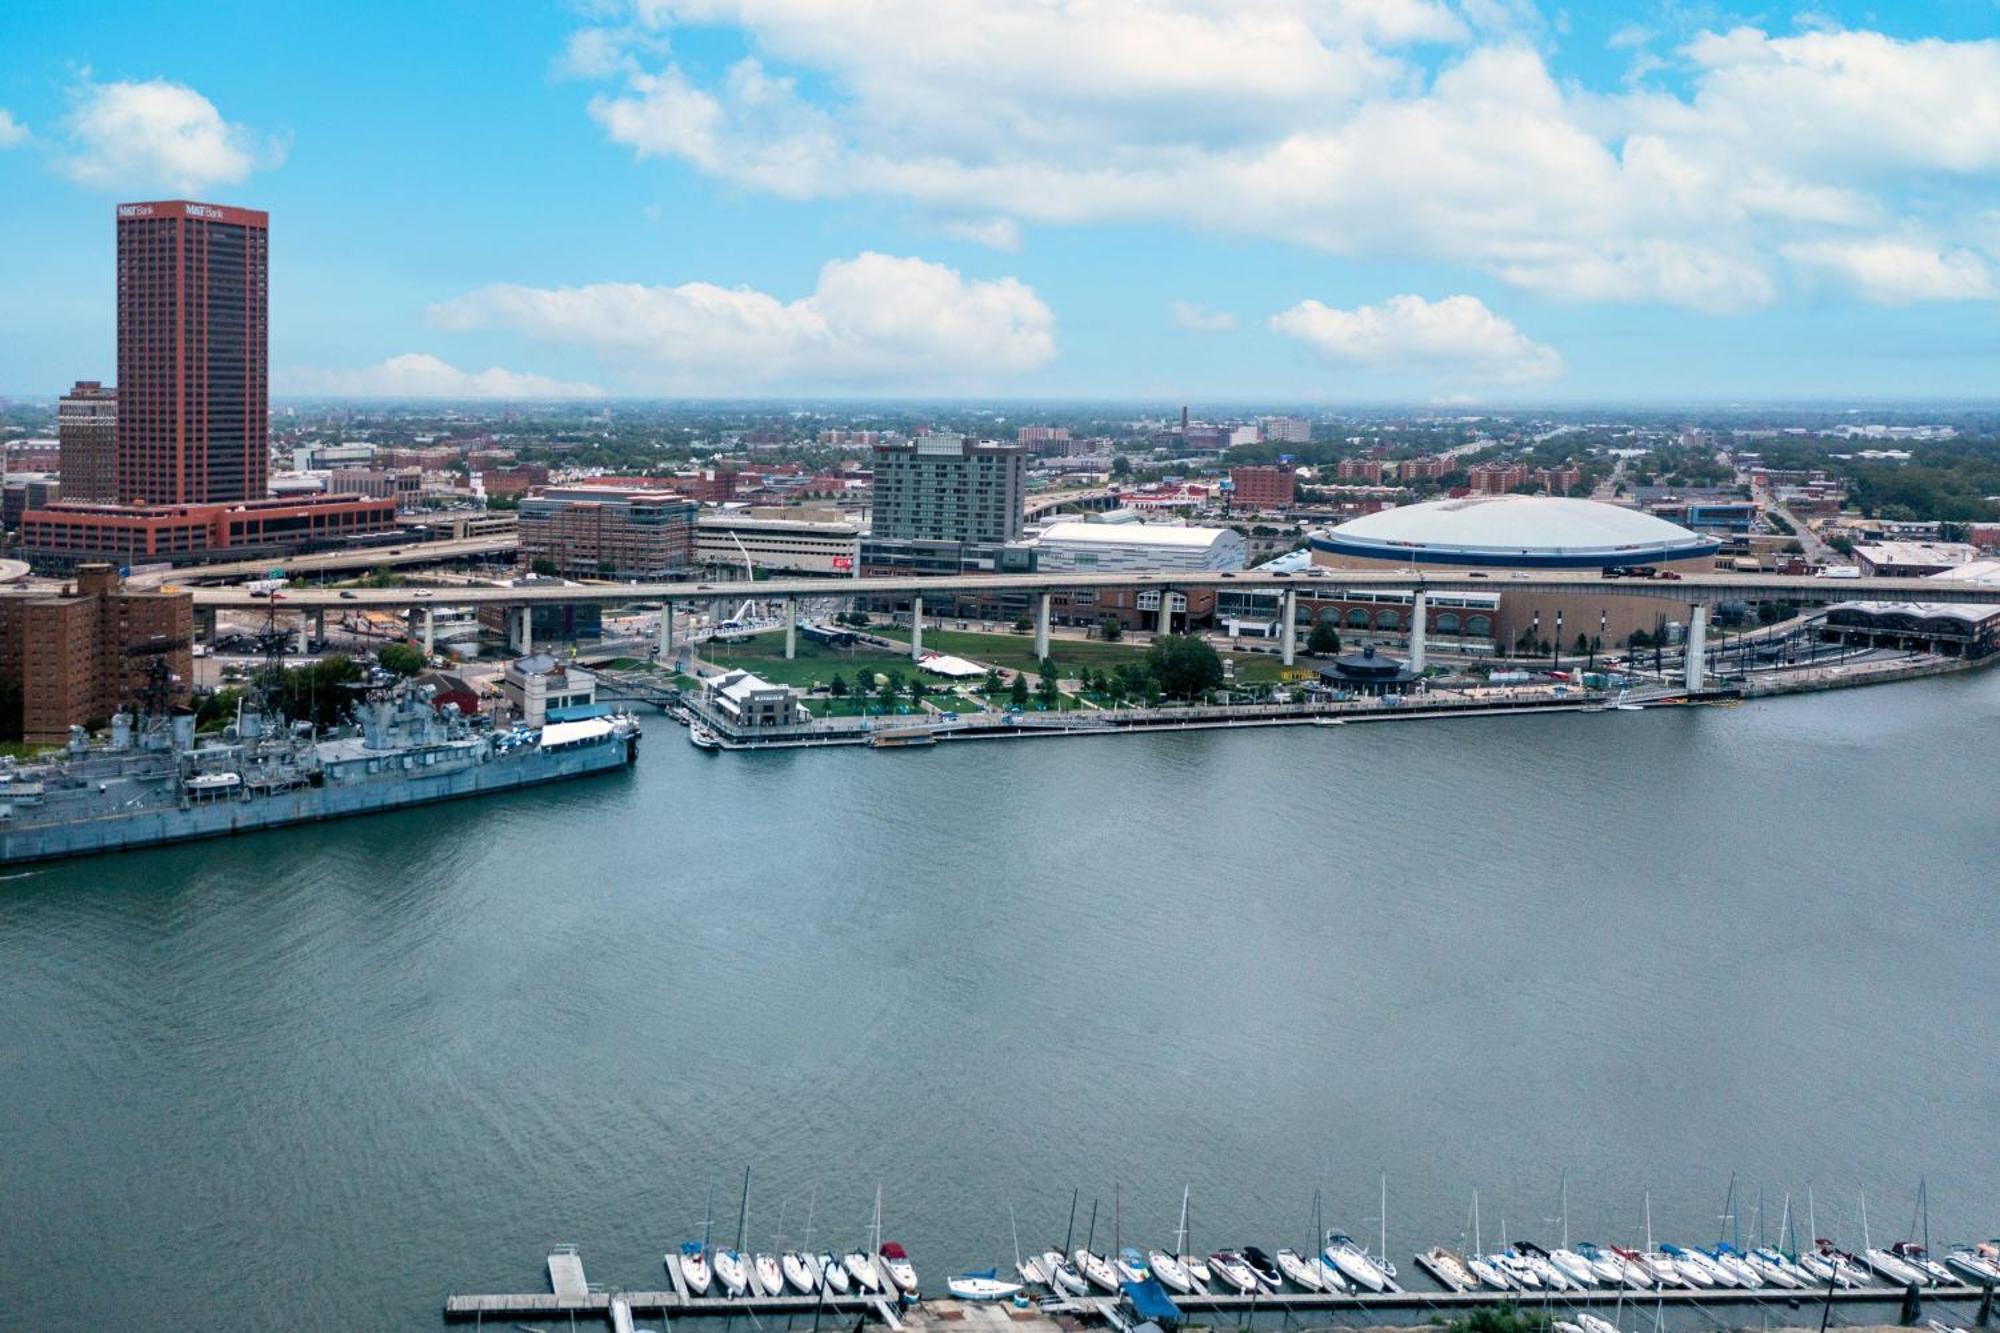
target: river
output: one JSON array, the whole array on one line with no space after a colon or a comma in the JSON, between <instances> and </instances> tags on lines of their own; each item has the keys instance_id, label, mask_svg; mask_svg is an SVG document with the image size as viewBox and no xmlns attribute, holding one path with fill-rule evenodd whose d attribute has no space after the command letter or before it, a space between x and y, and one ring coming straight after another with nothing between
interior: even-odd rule
<instances>
[{"instance_id":1,"label":"river","mask_svg":"<svg viewBox=\"0 0 2000 1333\"><path fill-rule=\"evenodd\" d=\"M1659 1237L1713 1241L1732 1172L1746 1234L1812 1185L1818 1230L1859 1245L1862 1192L1878 1243L1908 1231L1917 1180L1928 1177L1934 1243L2000 1234L2000 924L1993 894L2000 672L1927 682L1710 709L950 744L927 751L703 755L655 718L636 771L561 788L215 843L14 871L0 897L0 1328L433 1328L446 1291L543 1290L546 1246L576 1242L596 1282L659 1286L661 1251L698 1231L713 1181L717 1240L734 1240L742 1169L750 1167L749 1241L844 1246L862 1241L879 1181L886 1225L928 1277L1010 1259L1009 1204L1034 1245L1062 1240L1072 1188L1100 1201L1097 1242L1163 1243L1191 1185L1194 1246L1305 1244L1316 1189L1329 1222L1373 1242L1385 1172L1391 1256L1458 1240L1476 1187L1486 1237L1559 1239L1559 1181L1567 1172L1573 1238L1638 1239L1648 1190Z\"/></svg>"}]
</instances>

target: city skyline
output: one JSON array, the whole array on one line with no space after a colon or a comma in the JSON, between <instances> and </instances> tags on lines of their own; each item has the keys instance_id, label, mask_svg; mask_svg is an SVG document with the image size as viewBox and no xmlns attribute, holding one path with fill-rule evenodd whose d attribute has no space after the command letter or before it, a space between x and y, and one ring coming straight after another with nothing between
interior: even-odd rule
<instances>
[{"instance_id":1,"label":"city skyline","mask_svg":"<svg viewBox=\"0 0 2000 1333\"><path fill-rule=\"evenodd\" d=\"M1 392L52 395L78 379L116 380L113 209L125 200L182 197L271 213L272 396L969 398L1504 406L1608 401L1979 400L1990 383L2000 230L1985 200L2000 164L1999 45L1980 6L1831 7L1789 18L1600 6L1557 12L1469 4L984 6L942 26L902 3L858 5L832 26L811 6L647 3L546 7L482 28L450 15L265 16L241 31L113 4L85 34L51 14L0 17L15 64L0 80L0 179L19 200L0 233L25 264L0 299ZM312 47L325 58L277 70L241 57L250 41Z\"/></svg>"}]
</instances>

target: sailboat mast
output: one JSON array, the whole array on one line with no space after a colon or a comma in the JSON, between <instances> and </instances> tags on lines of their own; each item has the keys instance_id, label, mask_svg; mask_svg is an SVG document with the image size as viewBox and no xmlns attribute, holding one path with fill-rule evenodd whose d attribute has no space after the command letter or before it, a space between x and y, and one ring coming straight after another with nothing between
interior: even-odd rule
<instances>
[{"instance_id":1,"label":"sailboat mast","mask_svg":"<svg viewBox=\"0 0 2000 1333\"><path fill-rule=\"evenodd\" d=\"M1092 1250L1094 1239L1094 1227L1098 1209L1099 1200L1094 1197L1093 1208L1089 1224L1085 1249Z\"/></svg>"},{"instance_id":2,"label":"sailboat mast","mask_svg":"<svg viewBox=\"0 0 2000 1333\"><path fill-rule=\"evenodd\" d=\"M809 1256L812 1254L812 1238L816 1213L816 1203L817 1185L812 1190L809 1199L809 1208L808 1221L806 1227L803 1253Z\"/></svg>"},{"instance_id":3,"label":"sailboat mast","mask_svg":"<svg viewBox=\"0 0 2000 1333\"><path fill-rule=\"evenodd\" d=\"M1650 1190L1644 1194L1645 1204L1646 1252L1649 1257L1654 1254L1654 1243L1652 1222L1650 1208Z\"/></svg>"},{"instance_id":4,"label":"sailboat mast","mask_svg":"<svg viewBox=\"0 0 2000 1333\"><path fill-rule=\"evenodd\" d=\"M1864 1252L1872 1247L1872 1243L1869 1237L1869 1230L1865 1199L1865 1192L1860 1192L1859 1197L1861 1221L1864 1234Z\"/></svg>"},{"instance_id":5,"label":"sailboat mast","mask_svg":"<svg viewBox=\"0 0 2000 1333\"><path fill-rule=\"evenodd\" d=\"M1562 1171L1560 1188L1561 1194L1561 1203L1562 1248L1567 1250L1570 1244L1567 1193L1567 1175L1566 1168Z\"/></svg>"},{"instance_id":6,"label":"sailboat mast","mask_svg":"<svg viewBox=\"0 0 2000 1333\"><path fill-rule=\"evenodd\" d=\"M702 1255L707 1256L710 1247L712 1220L712 1198L714 1181L712 1175L707 1188L704 1209L704 1225L702 1237Z\"/></svg>"},{"instance_id":7,"label":"sailboat mast","mask_svg":"<svg viewBox=\"0 0 2000 1333\"><path fill-rule=\"evenodd\" d=\"M1010 1227L1013 1244L1015 1264L1017 1272L1021 1269L1022 1265L1018 1233L1018 1227L1014 1208L1010 1201L1009 1207Z\"/></svg>"},{"instance_id":8,"label":"sailboat mast","mask_svg":"<svg viewBox=\"0 0 2000 1333\"><path fill-rule=\"evenodd\" d=\"M1380 1175L1380 1198L1379 1209L1380 1239L1380 1254L1385 1263L1388 1259L1388 1249L1386 1239L1386 1170Z\"/></svg>"},{"instance_id":9,"label":"sailboat mast","mask_svg":"<svg viewBox=\"0 0 2000 1333\"><path fill-rule=\"evenodd\" d=\"M744 1173L739 1212L739 1225L735 1249L740 1254L744 1249L747 1221L747 1195L751 1169L746 1165Z\"/></svg>"},{"instance_id":10,"label":"sailboat mast","mask_svg":"<svg viewBox=\"0 0 2000 1333\"><path fill-rule=\"evenodd\" d=\"M1069 1257L1073 1242L1074 1219L1076 1213L1079 1191L1073 1186L1073 1194L1068 1226L1066 1233L1063 1254L1065 1258Z\"/></svg>"},{"instance_id":11,"label":"sailboat mast","mask_svg":"<svg viewBox=\"0 0 2000 1333\"><path fill-rule=\"evenodd\" d=\"M1175 1254L1177 1258L1181 1255L1187 1253L1187 1229L1189 1198L1192 1184L1184 1184L1183 1204L1176 1235L1176 1247Z\"/></svg>"}]
</instances>

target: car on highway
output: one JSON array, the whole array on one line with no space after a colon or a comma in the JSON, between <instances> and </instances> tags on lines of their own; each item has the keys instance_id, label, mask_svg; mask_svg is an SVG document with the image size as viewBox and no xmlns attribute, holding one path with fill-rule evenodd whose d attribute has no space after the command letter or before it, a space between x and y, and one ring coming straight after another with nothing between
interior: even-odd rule
<instances>
[{"instance_id":1,"label":"car on highway","mask_svg":"<svg viewBox=\"0 0 2000 1333\"><path fill-rule=\"evenodd\" d=\"M420 599L433 597L433 592L428 589L422 589L414 592L412 596Z\"/></svg>"},{"instance_id":2,"label":"car on highway","mask_svg":"<svg viewBox=\"0 0 2000 1333\"><path fill-rule=\"evenodd\" d=\"M356 599L357 595L355 591L350 589L340 590L339 597L343 599Z\"/></svg>"}]
</instances>

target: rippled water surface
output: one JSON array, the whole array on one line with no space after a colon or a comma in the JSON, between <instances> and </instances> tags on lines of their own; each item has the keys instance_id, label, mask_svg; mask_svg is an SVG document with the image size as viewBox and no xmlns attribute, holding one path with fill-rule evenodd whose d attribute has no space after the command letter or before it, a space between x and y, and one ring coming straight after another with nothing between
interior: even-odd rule
<instances>
[{"instance_id":1,"label":"rippled water surface","mask_svg":"<svg viewBox=\"0 0 2000 1333\"><path fill-rule=\"evenodd\" d=\"M1820 1230L1858 1241L1861 1191L1878 1242L1908 1229L1916 1180L1929 1177L1934 1242L2000 1234L2000 903L1995 899L2000 672L1981 676L1711 710L853 750L708 757L656 720L637 771L537 793L29 871L0 884L0 1327L433 1327L447 1290L541 1290L548 1243L579 1243L594 1281L657 1286L661 1250L700 1229L705 1188L716 1181L717 1237L734 1238L740 1171L751 1165L750 1240L802 1242L811 1198L816 1245L858 1243L881 1181L886 1225L930 1276L1011 1258L1007 1205L1035 1244L1061 1239L1073 1186L1128 1243L1165 1241L1191 1183L1196 1245L1305 1243L1313 1190L1325 1188L1328 1224L1375 1236L1379 1172L1388 1172L1391 1252L1457 1240L1475 1186L1489 1238L1556 1235L1559 1174L1569 1172L1573 1237L1633 1238L1649 1188L1660 1234L1712 1240L1731 1171L1743 1182L1745 1224L1813 1181Z\"/></svg>"}]
</instances>

